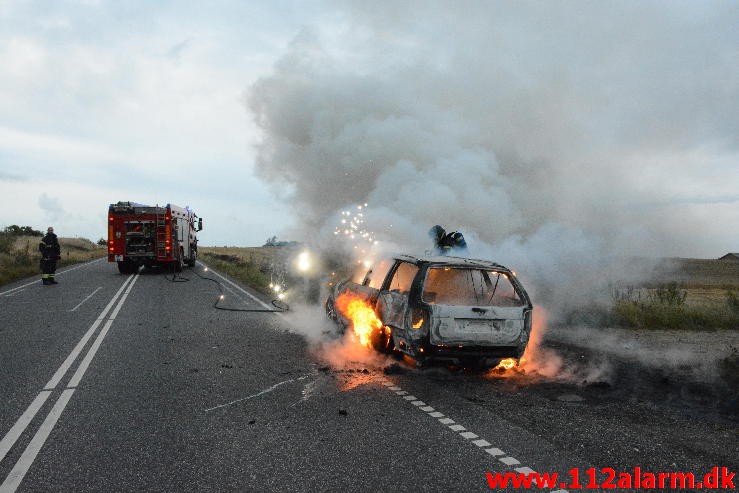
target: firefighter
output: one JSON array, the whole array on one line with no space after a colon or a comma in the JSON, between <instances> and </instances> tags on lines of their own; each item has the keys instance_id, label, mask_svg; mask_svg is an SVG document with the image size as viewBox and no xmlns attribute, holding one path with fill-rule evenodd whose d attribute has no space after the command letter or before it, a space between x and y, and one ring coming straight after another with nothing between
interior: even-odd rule
<instances>
[{"instance_id":1,"label":"firefighter","mask_svg":"<svg viewBox=\"0 0 739 493\"><path fill-rule=\"evenodd\" d=\"M444 245L444 240L446 236L446 231L443 227L439 225L435 225L429 230L428 235L432 238L434 246L436 249L438 254L444 255L448 249Z\"/></svg>"},{"instance_id":2,"label":"firefighter","mask_svg":"<svg viewBox=\"0 0 739 493\"><path fill-rule=\"evenodd\" d=\"M449 254L452 250L465 251L467 247L466 242L462 233L458 231L447 233L443 227L439 225L436 225L429 230L429 235L433 240L438 254L444 256Z\"/></svg>"},{"instance_id":3,"label":"firefighter","mask_svg":"<svg viewBox=\"0 0 739 493\"><path fill-rule=\"evenodd\" d=\"M61 258L60 253L60 247L57 236L54 233L53 227L49 227L47 230L47 234L43 237L39 245L39 249L41 256L42 283L45 285L58 284L58 283L55 279L55 272L58 260Z\"/></svg>"}]
</instances>

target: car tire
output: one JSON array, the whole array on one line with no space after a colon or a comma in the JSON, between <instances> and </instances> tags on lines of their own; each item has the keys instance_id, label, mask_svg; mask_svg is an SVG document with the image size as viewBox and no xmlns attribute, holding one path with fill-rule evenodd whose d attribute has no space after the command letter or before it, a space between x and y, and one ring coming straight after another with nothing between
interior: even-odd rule
<instances>
[{"instance_id":1,"label":"car tire","mask_svg":"<svg viewBox=\"0 0 739 493\"><path fill-rule=\"evenodd\" d=\"M382 353L389 354L393 352L393 348L392 337L386 334L385 330L380 330L372 337L371 342L371 346L376 350Z\"/></svg>"}]
</instances>

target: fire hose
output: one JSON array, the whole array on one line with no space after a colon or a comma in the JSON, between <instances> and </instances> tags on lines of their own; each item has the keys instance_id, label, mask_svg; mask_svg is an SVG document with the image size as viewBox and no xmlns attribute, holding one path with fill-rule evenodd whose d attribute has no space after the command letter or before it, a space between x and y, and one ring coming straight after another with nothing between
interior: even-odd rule
<instances>
[{"instance_id":1,"label":"fire hose","mask_svg":"<svg viewBox=\"0 0 739 493\"><path fill-rule=\"evenodd\" d=\"M270 303L277 309L248 309L224 307L218 305L224 297L224 291L223 284L218 280L202 275L195 270L192 270L193 273L202 279L215 283L218 287L219 291L219 295L213 304L214 309L226 311L243 312L255 312L278 313L289 311L289 305L281 300L273 299ZM189 280L187 278L181 278Z\"/></svg>"}]
</instances>

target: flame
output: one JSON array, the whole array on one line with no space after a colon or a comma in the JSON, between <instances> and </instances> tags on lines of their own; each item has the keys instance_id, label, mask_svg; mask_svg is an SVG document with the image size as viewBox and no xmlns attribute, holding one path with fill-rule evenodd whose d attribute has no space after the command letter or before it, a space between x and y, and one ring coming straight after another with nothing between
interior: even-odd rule
<instances>
[{"instance_id":1,"label":"flame","mask_svg":"<svg viewBox=\"0 0 739 493\"><path fill-rule=\"evenodd\" d=\"M417 329L422 327L423 321L424 321L422 317L418 322L412 325L412 327Z\"/></svg>"},{"instance_id":2,"label":"flame","mask_svg":"<svg viewBox=\"0 0 739 493\"><path fill-rule=\"evenodd\" d=\"M516 378L520 381L528 381L532 382L537 379L560 380L569 378L569 374L565 371L563 359L553 350L542 346L542 341L546 328L547 312L539 305L534 307L533 325L526 350L516 365L515 360L505 359L486 375L493 378ZM509 361L515 361L512 365Z\"/></svg>"},{"instance_id":3,"label":"flame","mask_svg":"<svg viewBox=\"0 0 739 493\"><path fill-rule=\"evenodd\" d=\"M382 323L375 313L372 307L363 299L349 292L344 292L336 299L336 307L345 318L350 319L354 335L358 337L361 345L366 347L370 347L371 337L374 332L382 328Z\"/></svg>"},{"instance_id":4,"label":"flame","mask_svg":"<svg viewBox=\"0 0 739 493\"><path fill-rule=\"evenodd\" d=\"M496 370L508 370L514 368L517 364L517 363L516 359L512 358L507 358L502 360L501 360L498 365L493 369Z\"/></svg>"}]
</instances>

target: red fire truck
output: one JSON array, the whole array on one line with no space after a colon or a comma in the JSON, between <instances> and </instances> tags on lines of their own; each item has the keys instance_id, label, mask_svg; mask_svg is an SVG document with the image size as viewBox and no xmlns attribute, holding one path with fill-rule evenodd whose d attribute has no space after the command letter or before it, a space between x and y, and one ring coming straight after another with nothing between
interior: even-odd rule
<instances>
[{"instance_id":1,"label":"red fire truck","mask_svg":"<svg viewBox=\"0 0 739 493\"><path fill-rule=\"evenodd\" d=\"M151 206L130 202L118 202L109 206L108 221L108 261L117 263L120 273L125 274L134 272L142 265L149 267L160 265L172 265L177 272L182 270L183 264L194 265L197 257L197 232L202 230L202 219L187 207L183 208L170 204L163 206Z\"/></svg>"}]
</instances>

